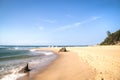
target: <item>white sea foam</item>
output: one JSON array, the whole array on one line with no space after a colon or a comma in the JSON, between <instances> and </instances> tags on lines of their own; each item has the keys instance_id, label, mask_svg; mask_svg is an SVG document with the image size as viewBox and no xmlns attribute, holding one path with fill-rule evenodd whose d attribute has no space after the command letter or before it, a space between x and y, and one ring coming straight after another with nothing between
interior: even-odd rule
<instances>
[{"instance_id":1,"label":"white sea foam","mask_svg":"<svg viewBox=\"0 0 120 80\"><path fill-rule=\"evenodd\" d=\"M40 54L51 55L54 53L50 51L39 51L41 50L38 51L33 49L29 50L32 52L36 52L33 54L37 53Z\"/></svg>"},{"instance_id":2,"label":"white sea foam","mask_svg":"<svg viewBox=\"0 0 120 80\"><path fill-rule=\"evenodd\" d=\"M18 73L18 69L16 72L16 70L12 70L12 73L4 76L1 80L16 80L20 77L24 76L26 74L24 73Z\"/></svg>"},{"instance_id":3,"label":"white sea foam","mask_svg":"<svg viewBox=\"0 0 120 80\"><path fill-rule=\"evenodd\" d=\"M46 52L43 54L48 55L52 55L54 53L52 52Z\"/></svg>"},{"instance_id":4,"label":"white sea foam","mask_svg":"<svg viewBox=\"0 0 120 80\"><path fill-rule=\"evenodd\" d=\"M12 73L12 74L7 75L2 78L1 80L18 80L16 79L25 75L25 74L16 73Z\"/></svg>"},{"instance_id":5,"label":"white sea foam","mask_svg":"<svg viewBox=\"0 0 120 80\"><path fill-rule=\"evenodd\" d=\"M37 50L31 49L29 50L32 52L36 51Z\"/></svg>"},{"instance_id":6,"label":"white sea foam","mask_svg":"<svg viewBox=\"0 0 120 80\"><path fill-rule=\"evenodd\" d=\"M15 51L16 50L20 49L18 47L14 47Z\"/></svg>"}]
</instances>

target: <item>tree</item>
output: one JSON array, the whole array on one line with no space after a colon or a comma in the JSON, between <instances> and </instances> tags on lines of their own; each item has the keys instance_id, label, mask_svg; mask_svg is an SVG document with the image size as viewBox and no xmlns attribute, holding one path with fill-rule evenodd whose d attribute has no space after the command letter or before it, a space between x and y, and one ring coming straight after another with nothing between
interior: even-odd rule
<instances>
[{"instance_id":1,"label":"tree","mask_svg":"<svg viewBox=\"0 0 120 80\"><path fill-rule=\"evenodd\" d=\"M108 35L101 44L102 45L114 45L120 43L120 29L117 31L112 33L109 31L107 31L107 35Z\"/></svg>"},{"instance_id":2,"label":"tree","mask_svg":"<svg viewBox=\"0 0 120 80\"><path fill-rule=\"evenodd\" d=\"M107 31L107 35L110 36L111 34L111 32L109 31Z\"/></svg>"}]
</instances>

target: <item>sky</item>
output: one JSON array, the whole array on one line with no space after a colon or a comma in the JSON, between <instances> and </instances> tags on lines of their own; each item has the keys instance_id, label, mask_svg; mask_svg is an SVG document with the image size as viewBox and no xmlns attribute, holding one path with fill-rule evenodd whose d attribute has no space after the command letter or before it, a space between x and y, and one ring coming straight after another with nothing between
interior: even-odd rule
<instances>
[{"instance_id":1,"label":"sky","mask_svg":"<svg viewBox=\"0 0 120 80\"><path fill-rule=\"evenodd\" d=\"M93 45L101 43L107 36L106 32L109 31L112 33L120 29L120 0L0 0L0 45Z\"/></svg>"}]
</instances>

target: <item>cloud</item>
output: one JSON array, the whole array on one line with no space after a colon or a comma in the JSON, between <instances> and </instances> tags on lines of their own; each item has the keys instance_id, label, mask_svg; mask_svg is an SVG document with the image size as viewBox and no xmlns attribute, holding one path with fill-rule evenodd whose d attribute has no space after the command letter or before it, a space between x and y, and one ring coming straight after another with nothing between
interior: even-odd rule
<instances>
[{"instance_id":1,"label":"cloud","mask_svg":"<svg viewBox=\"0 0 120 80\"><path fill-rule=\"evenodd\" d=\"M43 26L39 26L38 28L39 30L43 30L45 28Z\"/></svg>"},{"instance_id":2,"label":"cloud","mask_svg":"<svg viewBox=\"0 0 120 80\"><path fill-rule=\"evenodd\" d=\"M59 27L54 30L55 31L60 31L65 30L71 28L71 25L64 25L66 26Z\"/></svg>"},{"instance_id":3,"label":"cloud","mask_svg":"<svg viewBox=\"0 0 120 80\"><path fill-rule=\"evenodd\" d=\"M74 22L74 26L78 26L83 23L81 22L76 22L75 24Z\"/></svg>"},{"instance_id":4,"label":"cloud","mask_svg":"<svg viewBox=\"0 0 120 80\"><path fill-rule=\"evenodd\" d=\"M97 16L96 17L92 17L93 20L96 20L102 18Z\"/></svg>"},{"instance_id":5,"label":"cloud","mask_svg":"<svg viewBox=\"0 0 120 80\"><path fill-rule=\"evenodd\" d=\"M35 27L39 30L44 30L45 28L45 27L38 24L35 24Z\"/></svg>"},{"instance_id":6,"label":"cloud","mask_svg":"<svg viewBox=\"0 0 120 80\"><path fill-rule=\"evenodd\" d=\"M69 14L65 15L70 18L71 18L74 17Z\"/></svg>"},{"instance_id":7,"label":"cloud","mask_svg":"<svg viewBox=\"0 0 120 80\"><path fill-rule=\"evenodd\" d=\"M55 23L57 21L55 20L45 19L47 20L43 20L44 22L51 23Z\"/></svg>"},{"instance_id":8,"label":"cloud","mask_svg":"<svg viewBox=\"0 0 120 80\"><path fill-rule=\"evenodd\" d=\"M96 20L102 18L100 17L93 17L89 19L88 19L78 22L76 22L72 24L67 25L60 27L56 28L55 31L60 31L69 29L73 28L78 27L83 24L85 24Z\"/></svg>"}]
</instances>

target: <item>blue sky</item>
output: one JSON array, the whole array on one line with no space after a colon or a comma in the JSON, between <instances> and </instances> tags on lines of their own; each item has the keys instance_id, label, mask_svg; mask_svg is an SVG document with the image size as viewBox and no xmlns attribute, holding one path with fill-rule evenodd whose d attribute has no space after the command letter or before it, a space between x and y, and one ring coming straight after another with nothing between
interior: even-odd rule
<instances>
[{"instance_id":1,"label":"blue sky","mask_svg":"<svg viewBox=\"0 0 120 80\"><path fill-rule=\"evenodd\" d=\"M99 43L104 40L104 39L107 35L106 36L106 31L114 32L115 31L119 29L120 29L120 0L0 0L0 45L93 45Z\"/></svg>"}]
</instances>

